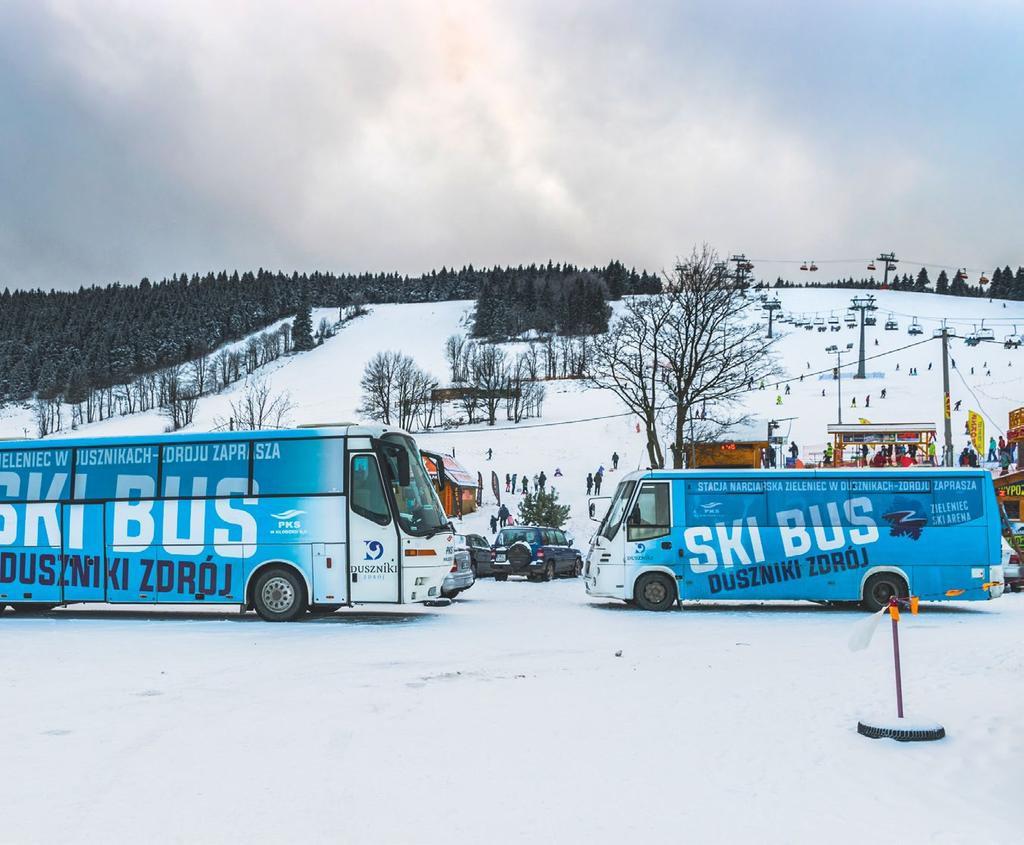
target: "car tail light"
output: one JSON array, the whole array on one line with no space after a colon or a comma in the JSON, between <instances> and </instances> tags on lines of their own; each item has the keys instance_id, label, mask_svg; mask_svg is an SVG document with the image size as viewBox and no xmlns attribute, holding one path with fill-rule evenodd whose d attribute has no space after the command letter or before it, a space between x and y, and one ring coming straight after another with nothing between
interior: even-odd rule
<instances>
[{"instance_id":1,"label":"car tail light","mask_svg":"<svg viewBox=\"0 0 1024 845\"><path fill-rule=\"evenodd\" d=\"M539 558L543 558L545 554L545 553L543 548L539 548L537 552L537 557Z\"/></svg>"},{"instance_id":2,"label":"car tail light","mask_svg":"<svg viewBox=\"0 0 1024 845\"><path fill-rule=\"evenodd\" d=\"M1020 559L1018 554L1011 554L1009 557L1009 563L1015 565L1020 565Z\"/></svg>"},{"instance_id":3,"label":"car tail light","mask_svg":"<svg viewBox=\"0 0 1024 845\"><path fill-rule=\"evenodd\" d=\"M493 547L491 550L491 559L493 562L496 558L496 551Z\"/></svg>"},{"instance_id":4,"label":"car tail light","mask_svg":"<svg viewBox=\"0 0 1024 845\"><path fill-rule=\"evenodd\" d=\"M458 571L458 563L456 562L454 563L453 563L451 567L450 572L454 573Z\"/></svg>"}]
</instances>

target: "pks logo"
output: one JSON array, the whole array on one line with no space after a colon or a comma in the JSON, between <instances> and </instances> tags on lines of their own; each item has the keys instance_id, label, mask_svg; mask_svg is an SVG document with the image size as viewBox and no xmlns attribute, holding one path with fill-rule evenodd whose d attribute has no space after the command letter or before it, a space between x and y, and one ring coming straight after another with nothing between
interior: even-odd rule
<instances>
[{"instance_id":1,"label":"pks logo","mask_svg":"<svg viewBox=\"0 0 1024 845\"><path fill-rule=\"evenodd\" d=\"M636 543L634 549L634 553L637 555L642 555L646 550L646 545L643 543Z\"/></svg>"},{"instance_id":2,"label":"pks logo","mask_svg":"<svg viewBox=\"0 0 1024 845\"><path fill-rule=\"evenodd\" d=\"M719 501L714 501L701 504L698 506L702 516L705 517L720 515L721 511L720 510L723 503Z\"/></svg>"},{"instance_id":3,"label":"pks logo","mask_svg":"<svg viewBox=\"0 0 1024 845\"><path fill-rule=\"evenodd\" d=\"M373 561L378 560L384 555L384 546L379 540L364 540L366 547L364 559L366 561Z\"/></svg>"},{"instance_id":4,"label":"pks logo","mask_svg":"<svg viewBox=\"0 0 1024 845\"><path fill-rule=\"evenodd\" d=\"M295 518L305 513L305 511L296 509L289 509L280 513L272 514L272 517L278 520L278 529L301 529L302 525L301 521Z\"/></svg>"}]
</instances>

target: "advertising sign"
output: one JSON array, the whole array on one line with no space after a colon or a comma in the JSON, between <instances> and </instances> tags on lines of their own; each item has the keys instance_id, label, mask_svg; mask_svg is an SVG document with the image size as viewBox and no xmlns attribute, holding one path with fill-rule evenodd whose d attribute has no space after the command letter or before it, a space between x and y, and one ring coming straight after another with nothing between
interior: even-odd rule
<instances>
[{"instance_id":1,"label":"advertising sign","mask_svg":"<svg viewBox=\"0 0 1024 845\"><path fill-rule=\"evenodd\" d=\"M975 450L981 455L985 455L985 430L984 421L981 415L974 411L969 411L967 425L969 435Z\"/></svg>"}]
</instances>

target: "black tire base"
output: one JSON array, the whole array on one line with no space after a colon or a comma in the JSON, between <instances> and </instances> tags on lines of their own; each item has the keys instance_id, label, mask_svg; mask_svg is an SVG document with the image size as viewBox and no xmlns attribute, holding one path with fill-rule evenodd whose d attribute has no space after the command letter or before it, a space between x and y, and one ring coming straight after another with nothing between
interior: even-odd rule
<instances>
[{"instance_id":1,"label":"black tire base","mask_svg":"<svg viewBox=\"0 0 1024 845\"><path fill-rule=\"evenodd\" d=\"M940 726L924 729L905 729L879 726L858 722L857 733L872 739L883 738L889 738L901 742L932 741L944 738L946 734L944 727Z\"/></svg>"}]
</instances>

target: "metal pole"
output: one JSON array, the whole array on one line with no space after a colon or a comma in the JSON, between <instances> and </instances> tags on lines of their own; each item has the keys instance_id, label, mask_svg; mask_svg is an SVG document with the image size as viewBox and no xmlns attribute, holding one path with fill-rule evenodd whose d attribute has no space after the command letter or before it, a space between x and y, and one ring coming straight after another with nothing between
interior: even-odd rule
<instances>
[{"instance_id":1,"label":"metal pole","mask_svg":"<svg viewBox=\"0 0 1024 845\"><path fill-rule=\"evenodd\" d=\"M838 416L837 424L842 425L842 404L841 381L841 353L837 352L837 365L836 370L838 386L838 404L837 406Z\"/></svg>"},{"instance_id":2,"label":"metal pole","mask_svg":"<svg viewBox=\"0 0 1024 845\"><path fill-rule=\"evenodd\" d=\"M952 437L949 368L948 337L947 329L943 325L941 338L942 342L942 360L944 403L944 466L953 467L953 454Z\"/></svg>"},{"instance_id":3,"label":"metal pole","mask_svg":"<svg viewBox=\"0 0 1024 845\"><path fill-rule=\"evenodd\" d=\"M890 614L892 618L892 626L894 657L894 664L896 687L897 708L898 718L904 718L901 675L898 630L898 617L893 613L892 608L898 606L895 599L890 599Z\"/></svg>"},{"instance_id":4,"label":"metal pole","mask_svg":"<svg viewBox=\"0 0 1024 845\"><path fill-rule=\"evenodd\" d=\"M771 339L773 338L773 318L774 308L769 307L768 311L769 313L769 317L768 338Z\"/></svg>"},{"instance_id":5,"label":"metal pole","mask_svg":"<svg viewBox=\"0 0 1024 845\"><path fill-rule=\"evenodd\" d=\"M855 378L862 379L866 379L865 368L865 316L866 308L860 307L860 344L858 369Z\"/></svg>"}]
</instances>

